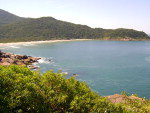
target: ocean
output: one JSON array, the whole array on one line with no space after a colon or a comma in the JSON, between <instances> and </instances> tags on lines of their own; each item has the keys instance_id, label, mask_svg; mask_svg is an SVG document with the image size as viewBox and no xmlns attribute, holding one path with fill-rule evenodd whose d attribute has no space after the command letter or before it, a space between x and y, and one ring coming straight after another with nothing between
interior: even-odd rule
<instances>
[{"instance_id":1,"label":"ocean","mask_svg":"<svg viewBox=\"0 0 150 113\"><path fill-rule=\"evenodd\" d=\"M42 58L36 65L40 66L41 74L51 69L55 72L61 71L69 74L65 77L69 77L77 74L76 79L80 81L85 81L90 86L92 90L98 93L103 96L111 95L125 91L131 94L137 94L141 97L146 97L144 98L150 99L150 41L109 41L91 40L89 41L78 41L62 42L34 44L28 44L0 47L1 51L10 52L16 54L20 54L38 57Z\"/></svg>"}]
</instances>

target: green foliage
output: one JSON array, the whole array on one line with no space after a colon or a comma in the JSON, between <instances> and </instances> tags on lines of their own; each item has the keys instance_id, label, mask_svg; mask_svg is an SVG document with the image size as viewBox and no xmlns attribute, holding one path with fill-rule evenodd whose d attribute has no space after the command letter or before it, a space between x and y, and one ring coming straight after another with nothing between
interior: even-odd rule
<instances>
[{"instance_id":1,"label":"green foliage","mask_svg":"<svg viewBox=\"0 0 150 113\"><path fill-rule=\"evenodd\" d=\"M118 39L121 38L126 38L139 39L146 38L147 37L148 39L148 35L145 33L141 31L137 31L132 29L128 29L118 28L120 29L111 30L107 30L109 31L105 32L105 37L110 37L111 39L118 38Z\"/></svg>"},{"instance_id":2,"label":"green foliage","mask_svg":"<svg viewBox=\"0 0 150 113\"><path fill-rule=\"evenodd\" d=\"M146 99L140 100L142 98L139 99L127 99L125 103L121 103L118 105L120 105L128 111L135 113L150 113L150 100L144 100Z\"/></svg>"},{"instance_id":3,"label":"green foliage","mask_svg":"<svg viewBox=\"0 0 150 113\"><path fill-rule=\"evenodd\" d=\"M80 113L97 112L104 113L105 111L109 113L109 112L113 113L117 112L121 113L124 110L119 106L114 105L107 100L106 98L102 97L95 93L91 91L91 90L87 85L86 83L75 80L76 79L72 77L68 79L67 79L60 73L54 73L53 71L49 71L41 76L38 72L29 71L31 70L27 69L29 68L12 65L13 66L3 67L5 66L0 66L0 112L42 112L46 113L53 112L59 113L62 112L66 113L67 112Z\"/></svg>"},{"instance_id":4,"label":"green foliage","mask_svg":"<svg viewBox=\"0 0 150 113\"><path fill-rule=\"evenodd\" d=\"M1 9L0 10L0 26L4 25L9 24L20 21L25 20L25 18L19 17L15 15Z\"/></svg>"},{"instance_id":5,"label":"green foliage","mask_svg":"<svg viewBox=\"0 0 150 113\"><path fill-rule=\"evenodd\" d=\"M62 73L54 73L53 71L49 71L41 75L39 72L30 70L26 67L22 67L15 65L4 67L6 66L0 66L0 112L5 113L24 112L35 113L37 112L42 113L53 113L51 112L58 113L130 113L135 112L144 113L148 112L149 107L150 103L149 101L139 101L137 100L131 101L126 102L128 103L114 104L107 100L107 98L100 96L89 88L85 82L81 82L77 81L74 77L67 79L65 77Z\"/></svg>"},{"instance_id":6,"label":"green foliage","mask_svg":"<svg viewBox=\"0 0 150 113\"><path fill-rule=\"evenodd\" d=\"M132 96L139 97L138 94L132 94Z\"/></svg>"},{"instance_id":7,"label":"green foliage","mask_svg":"<svg viewBox=\"0 0 150 113\"><path fill-rule=\"evenodd\" d=\"M130 95L128 92L124 91L123 91L119 94L123 95L128 96Z\"/></svg>"},{"instance_id":8,"label":"green foliage","mask_svg":"<svg viewBox=\"0 0 150 113\"><path fill-rule=\"evenodd\" d=\"M126 91L122 91L121 94L121 95L125 95L126 97L126 101L122 103L119 103L119 105L120 105L127 110L134 113L134 112L139 113L149 113L150 111L150 100L147 100L144 98L137 97L139 96L137 94L133 94L131 95L127 92ZM134 97L136 99L131 99Z\"/></svg>"}]
</instances>

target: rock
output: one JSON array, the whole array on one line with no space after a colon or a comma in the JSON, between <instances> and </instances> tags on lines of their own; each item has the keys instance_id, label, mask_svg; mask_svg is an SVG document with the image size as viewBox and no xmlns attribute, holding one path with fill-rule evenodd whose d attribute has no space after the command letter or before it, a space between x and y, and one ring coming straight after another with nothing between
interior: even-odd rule
<instances>
[{"instance_id":1,"label":"rock","mask_svg":"<svg viewBox=\"0 0 150 113\"><path fill-rule=\"evenodd\" d=\"M130 100L135 100L146 101L144 99L134 96L135 95L129 96L117 94L113 94L115 95L106 96L107 99L108 97L108 101L109 100L113 103L124 103Z\"/></svg>"},{"instance_id":2,"label":"rock","mask_svg":"<svg viewBox=\"0 0 150 113\"><path fill-rule=\"evenodd\" d=\"M24 55L23 54L22 59L28 59L28 56Z\"/></svg>"},{"instance_id":3,"label":"rock","mask_svg":"<svg viewBox=\"0 0 150 113\"><path fill-rule=\"evenodd\" d=\"M77 74L73 74L74 77L80 76Z\"/></svg>"},{"instance_id":4,"label":"rock","mask_svg":"<svg viewBox=\"0 0 150 113\"><path fill-rule=\"evenodd\" d=\"M9 53L5 53L5 58L10 58L11 56L11 54Z\"/></svg>"},{"instance_id":5,"label":"rock","mask_svg":"<svg viewBox=\"0 0 150 113\"><path fill-rule=\"evenodd\" d=\"M109 100L113 103L124 103L126 100L126 96L124 95L115 94L113 95L107 96L108 100Z\"/></svg>"},{"instance_id":6,"label":"rock","mask_svg":"<svg viewBox=\"0 0 150 113\"><path fill-rule=\"evenodd\" d=\"M3 54L1 50L0 51L0 56Z\"/></svg>"},{"instance_id":7,"label":"rock","mask_svg":"<svg viewBox=\"0 0 150 113\"><path fill-rule=\"evenodd\" d=\"M16 55L15 58L21 60L22 58L22 56L20 55Z\"/></svg>"},{"instance_id":8,"label":"rock","mask_svg":"<svg viewBox=\"0 0 150 113\"><path fill-rule=\"evenodd\" d=\"M30 57L31 61L36 62L41 58L31 57Z\"/></svg>"},{"instance_id":9,"label":"rock","mask_svg":"<svg viewBox=\"0 0 150 113\"><path fill-rule=\"evenodd\" d=\"M35 62L39 62L38 61L40 58L33 57L25 55L17 55L9 53L7 53L0 51L0 65L9 65L13 64L20 65L30 65ZM36 67L31 67L34 68Z\"/></svg>"},{"instance_id":10,"label":"rock","mask_svg":"<svg viewBox=\"0 0 150 113\"><path fill-rule=\"evenodd\" d=\"M0 65L2 65L7 66L11 64L7 62L2 62L4 63L0 63Z\"/></svg>"},{"instance_id":11,"label":"rock","mask_svg":"<svg viewBox=\"0 0 150 113\"><path fill-rule=\"evenodd\" d=\"M3 60L3 62L7 62L11 64L15 61L14 60L9 58L3 58L2 62Z\"/></svg>"},{"instance_id":12,"label":"rock","mask_svg":"<svg viewBox=\"0 0 150 113\"><path fill-rule=\"evenodd\" d=\"M38 69L39 67L38 66L28 65L27 67L31 69Z\"/></svg>"},{"instance_id":13,"label":"rock","mask_svg":"<svg viewBox=\"0 0 150 113\"><path fill-rule=\"evenodd\" d=\"M129 96L129 99L136 100L134 99L143 101L145 100L141 98L133 95Z\"/></svg>"},{"instance_id":14,"label":"rock","mask_svg":"<svg viewBox=\"0 0 150 113\"><path fill-rule=\"evenodd\" d=\"M22 62L19 62L19 61L15 64L20 65L26 65Z\"/></svg>"}]
</instances>

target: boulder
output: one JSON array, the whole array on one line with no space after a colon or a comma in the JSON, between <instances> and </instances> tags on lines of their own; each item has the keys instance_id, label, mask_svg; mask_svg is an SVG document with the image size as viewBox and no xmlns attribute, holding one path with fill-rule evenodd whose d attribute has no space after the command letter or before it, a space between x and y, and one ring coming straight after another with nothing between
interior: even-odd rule
<instances>
[{"instance_id":1,"label":"boulder","mask_svg":"<svg viewBox=\"0 0 150 113\"><path fill-rule=\"evenodd\" d=\"M15 55L15 58L21 60L22 58L22 56L20 55Z\"/></svg>"},{"instance_id":2,"label":"boulder","mask_svg":"<svg viewBox=\"0 0 150 113\"><path fill-rule=\"evenodd\" d=\"M0 51L0 56L3 54L1 50Z\"/></svg>"},{"instance_id":3,"label":"boulder","mask_svg":"<svg viewBox=\"0 0 150 113\"><path fill-rule=\"evenodd\" d=\"M23 54L22 59L28 59L28 56L24 55Z\"/></svg>"},{"instance_id":4,"label":"boulder","mask_svg":"<svg viewBox=\"0 0 150 113\"><path fill-rule=\"evenodd\" d=\"M1 65L7 66L11 64L7 62L3 62L1 63L0 64Z\"/></svg>"}]
</instances>

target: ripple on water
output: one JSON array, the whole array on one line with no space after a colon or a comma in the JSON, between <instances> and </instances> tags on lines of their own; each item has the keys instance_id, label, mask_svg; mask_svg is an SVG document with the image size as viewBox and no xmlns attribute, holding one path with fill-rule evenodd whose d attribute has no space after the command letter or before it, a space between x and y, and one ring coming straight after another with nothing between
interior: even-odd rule
<instances>
[{"instance_id":1,"label":"ripple on water","mask_svg":"<svg viewBox=\"0 0 150 113\"><path fill-rule=\"evenodd\" d=\"M146 57L145 60L146 61L150 63L150 56L148 57Z\"/></svg>"}]
</instances>

